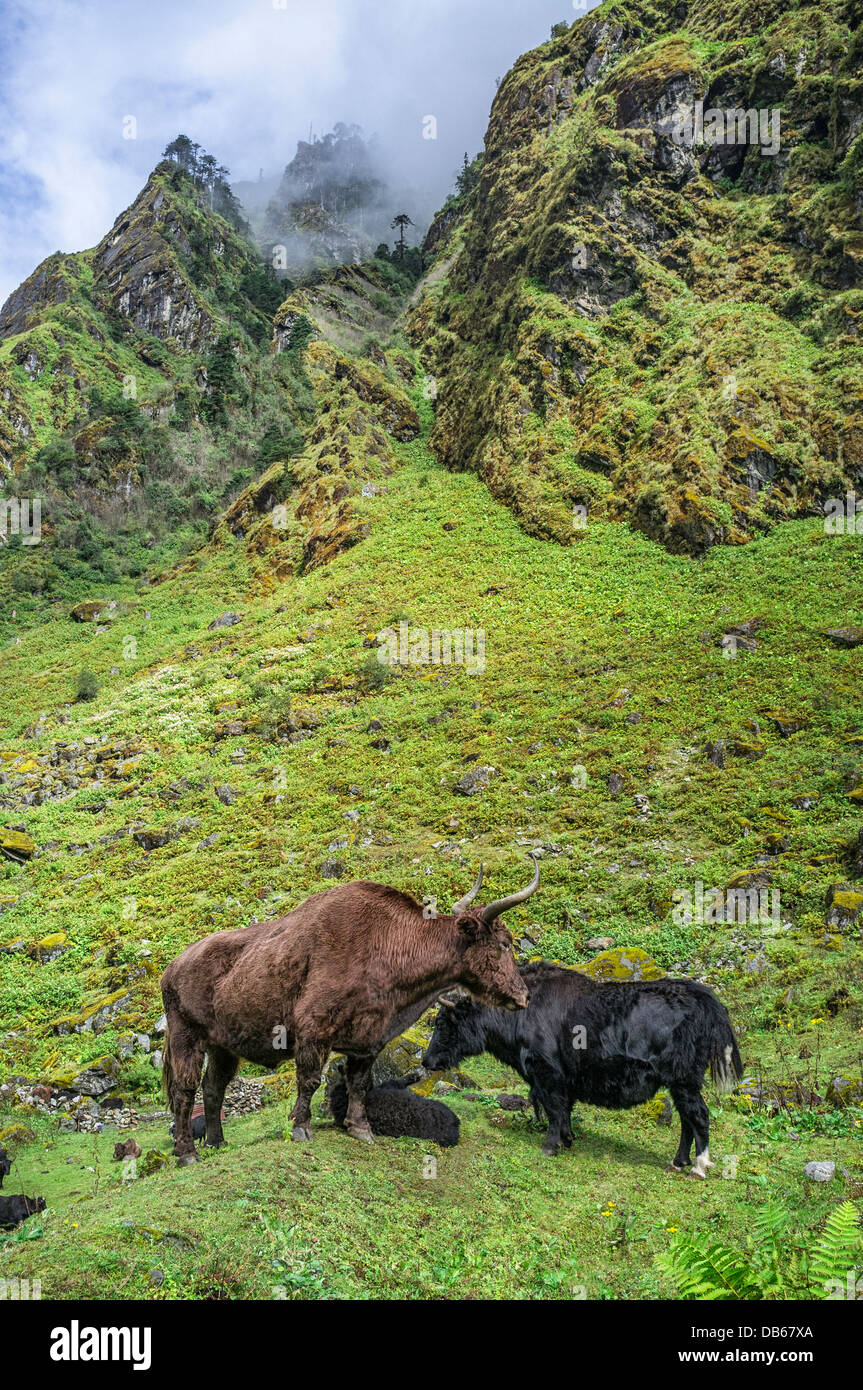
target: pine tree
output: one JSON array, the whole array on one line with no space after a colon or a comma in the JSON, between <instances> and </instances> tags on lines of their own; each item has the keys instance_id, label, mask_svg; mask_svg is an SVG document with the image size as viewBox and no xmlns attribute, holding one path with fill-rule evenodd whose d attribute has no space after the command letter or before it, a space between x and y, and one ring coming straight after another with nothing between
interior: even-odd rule
<instances>
[{"instance_id":1,"label":"pine tree","mask_svg":"<svg viewBox=\"0 0 863 1390\"><path fill-rule=\"evenodd\" d=\"M400 233L397 245L397 251L399 259L403 260L406 248L405 235L406 227L415 225L407 214L404 213L396 215L390 226L394 229L398 228Z\"/></svg>"}]
</instances>

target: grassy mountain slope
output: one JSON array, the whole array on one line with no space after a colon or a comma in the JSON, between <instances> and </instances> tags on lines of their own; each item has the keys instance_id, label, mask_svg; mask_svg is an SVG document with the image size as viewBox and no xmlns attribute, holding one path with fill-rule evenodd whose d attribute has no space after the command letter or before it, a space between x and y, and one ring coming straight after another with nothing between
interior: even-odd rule
<instances>
[{"instance_id":1,"label":"grassy mountain slope","mask_svg":"<svg viewBox=\"0 0 863 1390\"><path fill-rule=\"evenodd\" d=\"M9 692L3 754L13 796L67 772L53 750L73 743L81 786L65 799L17 810L39 849L26 865L6 865L2 943L30 946L65 931L68 950L46 964L26 949L0 955L3 1070L61 1082L157 1018L159 967L200 933L280 912L325 883L320 871L335 860L343 877L370 876L449 903L484 857L494 893L521 877L525 844L543 845L543 892L510 922L517 938L528 928L539 953L587 964L594 935L707 978L730 1004L750 1074L824 1091L833 1074L858 1074L863 995L859 929L827 930L826 888L849 880L860 811L847 792L860 781L859 652L834 649L820 630L859 617L859 541L790 522L748 547L715 549L702 564L669 554L618 524L600 523L573 549L527 536L475 477L441 470L422 439L392 446L400 461L384 492L365 500L371 534L324 566L261 594L259 560L231 534L121 612L107 632L57 620L6 654ZM60 1297L82 1288L143 1290L154 1262L170 1269L167 1296L200 1296L202 1261L225 1296L268 1296L287 1239L297 1297L331 1292L556 1295L653 1296L659 1287L651 1262L676 1227L711 1221L731 1242L744 1240L753 1202L776 1195L812 1226L828 1201L802 1181L803 1159L833 1156L859 1181L859 1110L813 1112L806 1145L759 1128L743 1100L715 1106L716 1149L739 1157L741 1181L681 1189L655 1167L673 1141L646 1113L613 1116L583 1108L587 1147L544 1169L528 1122L459 1101L464 1137L457 1155L440 1158L441 1185L421 1179L421 1143L381 1141L369 1157L336 1134L304 1159L282 1146L289 1096L257 1119L231 1122L231 1146L191 1177L166 1172L121 1188L106 1161L107 1138L61 1137L39 1162L39 1143L19 1145L16 1158L37 1189L61 1152L77 1159L60 1181L42 1242L11 1248L11 1270L50 1266ZM405 614L413 625L485 628L487 671L410 666L376 689L381 668L363 642ZM764 863L782 894L782 928L676 925L670 899L678 887L722 885ZM727 660L718 642L725 626L760 609L768 614L758 649ZM60 704L79 661L105 679L92 706ZM763 745L763 757L731 754L723 770L706 759L705 744L719 737ZM496 769L485 792L467 799L452 789L474 760ZM363 1216L363 1198L393 1190L401 1200L390 1218ZM146 1056L124 1061L122 1087L145 1086ZM784 739L765 707L805 719L802 731ZM273 1206L280 1237L257 1230L258 1198ZM134 828L176 836L148 852L134 838ZM513 1086L501 1068L478 1063L481 1084ZM155 1258L145 1228L180 1233ZM209 631L229 595L240 623ZM537 1230L528 1255L513 1253L517 1231ZM634 1224L621 1248L611 1241L616 1219ZM647 794L652 815L640 820L634 794ZM103 1011L97 1031L67 1032ZM237 800L225 806L214 789L229 786ZM189 1227L205 1196L204 1229ZM616 798L607 785L612 771L625 783ZM430 407L414 389L427 434ZM814 799L810 811L794 809L801 792Z\"/></svg>"}]
</instances>

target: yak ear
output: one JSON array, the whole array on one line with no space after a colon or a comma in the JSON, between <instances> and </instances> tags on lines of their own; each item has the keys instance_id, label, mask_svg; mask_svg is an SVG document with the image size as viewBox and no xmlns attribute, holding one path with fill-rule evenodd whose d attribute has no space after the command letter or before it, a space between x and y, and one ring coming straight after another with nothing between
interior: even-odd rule
<instances>
[{"instance_id":1,"label":"yak ear","mask_svg":"<svg viewBox=\"0 0 863 1390\"><path fill-rule=\"evenodd\" d=\"M457 928L468 940L475 941L491 935L491 929L490 924L485 923L481 917L470 915L457 918Z\"/></svg>"}]
</instances>

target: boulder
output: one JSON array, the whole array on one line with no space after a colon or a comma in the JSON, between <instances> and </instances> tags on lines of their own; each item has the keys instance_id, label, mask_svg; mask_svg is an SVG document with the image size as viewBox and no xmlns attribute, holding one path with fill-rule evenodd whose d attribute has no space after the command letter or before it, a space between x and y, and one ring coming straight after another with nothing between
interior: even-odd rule
<instances>
[{"instance_id":1,"label":"boulder","mask_svg":"<svg viewBox=\"0 0 863 1390\"><path fill-rule=\"evenodd\" d=\"M29 860L35 852L36 846L31 837L24 832L0 827L0 851L5 857L14 861Z\"/></svg>"},{"instance_id":2,"label":"boulder","mask_svg":"<svg viewBox=\"0 0 863 1390\"><path fill-rule=\"evenodd\" d=\"M45 937L29 949L29 954L33 955L41 964L49 963L61 956L71 945L65 932L59 931Z\"/></svg>"},{"instance_id":3,"label":"boulder","mask_svg":"<svg viewBox=\"0 0 863 1390\"><path fill-rule=\"evenodd\" d=\"M527 1097L519 1095L507 1093L501 1093L496 1096L497 1103L500 1109L512 1112L524 1112L531 1109L531 1103Z\"/></svg>"},{"instance_id":4,"label":"boulder","mask_svg":"<svg viewBox=\"0 0 863 1390\"><path fill-rule=\"evenodd\" d=\"M856 891L847 885L835 884L828 888L826 897L827 917L827 925L841 931L845 930L855 925L863 913L863 892Z\"/></svg>"},{"instance_id":5,"label":"boulder","mask_svg":"<svg viewBox=\"0 0 863 1390\"><path fill-rule=\"evenodd\" d=\"M69 617L78 622L90 622L100 615L108 605L108 600L86 600L72 607Z\"/></svg>"},{"instance_id":6,"label":"boulder","mask_svg":"<svg viewBox=\"0 0 863 1390\"><path fill-rule=\"evenodd\" d=\"M863 626L855 625L850 625L843 627L825 630L824 635L836 645L842 648L855 648L863 644Z\"/></svg>"},{"instance_id":7,"label":"boulder","mask_svg":"<svg viewBox=\"0 0 863 1390\"><path fill-rule=\"evenodd\" d=\"M138 1163L137 1172L139 1177L146 1177L160 1170L169 1164L169 1156L162 1151L150 1148Z\"/></svg>"},{"instance_id":8,"label":"boulder","mask_svg":"<svg viewBox=\"0 0 863 1390\"><path fill-rule=\"evenodd\" d=\"M707 747L707 757L710 762L718 768L725 768L727 758L725 740L716 740L709 743Z\"/></svg>"},{"instance_id":9,"label":"boulder","mask_svg":"<svg viewBox=\"0 0 863 1390\"><path fill-rule=\"evenodd\" d=\"M804 1173L811 1182L823 1183L833 1180L836 1168L835 1161L811 1161L804 1166Z\"/></svg>"},{"instance_id":10,"label":"boulder","mask_svg":"<svg viewBox=\"0 0 863 1390\"><path fill-rule=\"evenodd\" d=\"M64 1089L70 1089L83 1096L94 1097L103 1095L116 1088L120 1067L114 1058L104 1057L74 1077Z\"/></svg>"},{"instance_id":11,"label":"boulder","mask_svg":"<svg viewBox=\"0 0 863 1390\"><path fill-rule=\"evenodd\" d=\"M826 1100L836 1108L840 1109L849 1106L858 1106L863 1105L863 1079L846 1075L839 1075L832 1079L826 1091Z\"/></svg>"},{"instance_id":12,"label":"boulder","mask_svg":"<svg viewBox=\"0 0 863 1390\"><path fill-rule=\"evenodd\" d=\"M763 743L750 741L742 739L736 739L732 745L735 755L749 761L755 761L765 756L766 752L766 748Z\"/></svg>"},{"instance_id":13,"label":"boulder","mask_svg":"<svg viewBox=\"0 0 863 1390\"><path fill-rule=\"evenodd\" d=\"M623 947L602 952L585 965L579 966L580 971L599 981L640 981L664 978L666 973L643 949L635 947Z\"/></svg>"},{"instance_id":14,"label":"boulder","mask_svg":"<svg viewBox=\"0 0 863 1390\"><path fill-rule=\"evenodd\" d=\"M147 852L165 846L189 831L198 828L200 821L195 817L183 817L172 826L157 829L153 828L137 829L132 832L132 837L139 846Z\"/></svg>"},{"instance_id":15,"label":"boulder","mask_svg":"<svg viewBox=\"0 0 863 1390\"><path fill-rule=\"evenodd\" d=\"M807 717L802 715L783 710L771 710L765 712L765 716L772 721L783 738L787 738L803 729L808 723Z\"/></svg>"},{"instance_id":16,"label":"boulder","mask_svg":"<svg viewBox=\"0 0 863 1390\"><path fill-rule=\"evenodd\" d=\"M51 1025L54 1032L61 1036L73 1033L98 1032L109 1025L131 1000L130 994L124 989L120 989L77 1013L58 1017Z\"/></svg>"},{"instance_id":17,"label":"boulder","mask_svg":"<svg viewBox=\"0 0 863 1390\"><path fill-rule=\"evenodd\" d=\"M496 771L493 767L480 765L470 769L459 778L453 789L455 793L469 797L477 794L488 785L491 778Z\"/></svg>"}]
</instances>

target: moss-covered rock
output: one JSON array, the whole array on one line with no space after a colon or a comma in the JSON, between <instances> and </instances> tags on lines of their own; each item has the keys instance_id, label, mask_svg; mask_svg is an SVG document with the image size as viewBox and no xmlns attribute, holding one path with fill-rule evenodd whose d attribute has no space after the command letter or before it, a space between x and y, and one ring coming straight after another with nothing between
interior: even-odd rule
<instances>
[{"instance_id":1,"label":"moss-covered rock","mask_svg":"<svg viewBox=\"0 0 863 1390\"><path fill-rule=\"evenodd\" d=\"M99 616L107 606L109 600L97 599L81 601L70 610L70 617L77 622L89 622Z\"/></svg>"},{"instance_id":2,"label":"moss-covered rock","mask_svg":"<svg viewBox=\"0 0 863 1390\"><path fill-rule=\"evenodd\" d=\"M827 1102L838 1108L863 1105L863 1079L848 1075L837 1075L831 1081L827 1089L825 1098Z\"/></svg>"},{"instance_id":3,"label":"moss-covered rock","mask_svg":"<svg viewBox=\"0 0 863 1390\"><path fill-rule=\"evenodd\" d=\"M6 828L0 828L0 852L9 859L31 859L37 847L31 837L24 832L11 830Z\"/></svg>"},{"instance_id":4,"label":"moss-covered rock","mask_svg":"<svg viewBox=\"0 0 863 1390\"><path fill-rule=\"evenodd\" d=\"M112 1022L122 1011L125 1004L130 1001L128 989L122 988L98 999L77 1012L59 1016L52 1021L51 1027L54 1033L60 1036L71 1033L98 1032Z\"/></svg>"},{"instance_id":5,"label":"moss-covered rock","mask_svg":"<svg viewBox=\"0 0 863 1390\"><path fill-rule=\"evenodd\" d=\"M621 947L599 953L588 963L577 968L597 981L622 981L627 980L638 981L664 978L666 973L643 949L635 947Z\"/></svg>"},{"instance_id":6,"label":"moss-covered rock","mask_svg":"<svg viewBox=\"0 0 863 1390\"><path fill-rule=\"evenodd\" d=\"M826 899L827 913L827 925L843 931L855 925L863 913L863 893L846 885L832 885L828 890Z\"/></svg>"}]
</instances>

